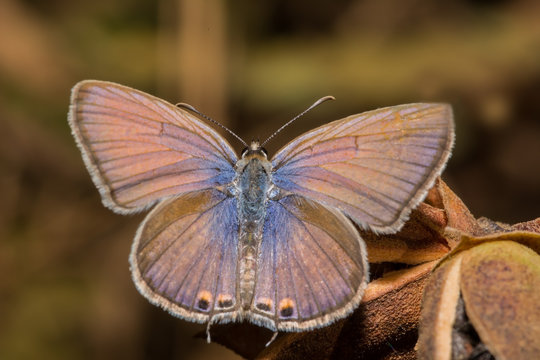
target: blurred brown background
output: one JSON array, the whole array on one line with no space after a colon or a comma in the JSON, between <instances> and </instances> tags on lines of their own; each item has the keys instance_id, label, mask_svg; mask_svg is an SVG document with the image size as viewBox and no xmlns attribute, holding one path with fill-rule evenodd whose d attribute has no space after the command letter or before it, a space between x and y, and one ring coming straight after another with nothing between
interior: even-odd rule
<instances>
[{"instance_id":1,"label":"blurred brown background","mask_svg":"<svg viewBox=\"0 0 540 360\"><path fill-rule=\"evenodd\" d=\"M143 216L119 217L103 207L69 131L66 119L71 86L83 79L109 80L140 89L173 102L187 102L230 127L246 140L267 136L322 95L334 95L338 100L324 104L283 132L268 147L270 154L298 134L328 121L383 106L422 101L443 101L453 104L458 130L454 154L443 177L476 215L511 223L537 218L540 212L540 2L531 0L507 1L352 1L250 1L188 0L134 1L0 0L0 359L148 359L237 358L231 351L192 336L205 328L178 320L148 303L136 291L129 274L127 259L134 233ZM240 152L238 141L229 141Z\"/></svg>"}]
</instances>

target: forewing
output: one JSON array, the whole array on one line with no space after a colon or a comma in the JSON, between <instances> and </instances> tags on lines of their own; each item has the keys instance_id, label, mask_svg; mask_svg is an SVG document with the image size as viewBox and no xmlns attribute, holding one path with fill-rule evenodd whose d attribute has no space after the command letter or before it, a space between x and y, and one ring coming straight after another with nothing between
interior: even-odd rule
<instances>
[{"instance_id":1,"label":"forewing","mask_svg":"<svg viewBox=\"0 0 540 360\"><path fill-rule=\"evenodd\" d=\"M236 298L236 277L238 234L238 226L236 200L216 190L201 190L162 202L149 214L138 229L130 256L132 276L139 291L151 302L164 308L174 315L191 321L204 322L215 319L233 320L239 303Z\"/></svg>"},{"instance_id":2,"label":"forewing","mask_svg":"<svg viewBox=\"0 0 540 360\"><path fill-rule=\"evenodd\" d=\"M324 203L342 210L362 227L381 232L394 232L399 229L411 211L423 198L443 168L450 154L454 136L452 110L447 104L424 104L418 103L384 108L348 117L325 125L304 134L292 141L276 154L272 161L274 169L273 182L280 188Z\"/></svg>"},{"instance_id":3,"label":"forewing","mask_svg":"<svg viewBox=\"0 0 540 360\"><path fill-rule=\"evenodd\" d=\"M230 145L216 132L188 112L160 99L131 88L112 83L100 81L84 81L77 84L72 91L69 122L86 164L106 206L120 213L127 213L141 210L153 204L159 199L190 191L203 189L230 182L234 176L233 166L237 159Z\"/></svg>"},{"instance_id":4,"label":"forewing","mask_svg":"<svg viewBox=\"0 0 540 360\"><path fill-rule=\"evenodd\" d=\"M300 331L324 326L348 314L358 306L368 279L368 268L365 246L353 224L341 212L300 196L290 195L278 201L269 201L258 261L254 298L250 313L252 321L276 330Z\"/></svg>"}]
</instances>

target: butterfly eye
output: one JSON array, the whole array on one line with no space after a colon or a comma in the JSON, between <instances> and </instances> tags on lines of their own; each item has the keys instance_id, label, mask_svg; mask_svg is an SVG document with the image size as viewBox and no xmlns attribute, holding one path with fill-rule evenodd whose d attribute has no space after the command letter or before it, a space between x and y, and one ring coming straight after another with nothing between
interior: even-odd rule
<instances>
[{"instance_id":1,"label":"butterfly eye","mask_svg":"<svg viewBox=\"0 0 540 360\"><path fill-rule=\"evenodd\" d=\"M248 148L250 147L246 147L242 150L241 155L241 157L245 157L248 153L250 149Z\"/></svg>"},{"instance_id":2,"label":"butterfly eye","mask_svg":"<svg viewBox=\"0 0 540 360\"><path fill-rule=\"evenodd\" d=\"M262 154L266 157L268 156L267 150L265 148L261 147L260 150Z\"/></svg>"}]
</instances>

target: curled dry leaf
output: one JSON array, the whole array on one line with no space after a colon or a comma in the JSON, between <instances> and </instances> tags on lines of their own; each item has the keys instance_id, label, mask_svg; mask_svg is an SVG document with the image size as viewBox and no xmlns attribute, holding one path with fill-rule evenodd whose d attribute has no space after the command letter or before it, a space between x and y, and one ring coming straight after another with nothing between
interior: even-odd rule
<instances>
[{"instance_id":1,"label":"curled dry leaf","mask_svg":"<svg viewBox=\"0 0 540 360\"><path fill-rule=\"evenodd\" d=\"M444 360L451 358L451 343L452 331L456 309L459 298L459 281L461 266L460 268L462 258L458 255L453 261L445 263L439 267L437 271L433 273L425 287L422 305L422 311L419 332L419 341L417 350L419 358L430 359L428 358Z\"/></svg>"},{"instance_id":2,"label":"curled dry leaf","mask_svg":"<svg viewBox=\"0 0 540 360\"><path fill-rule=\"evenodd\" d=\"M447 220L446 227L460 230L462 232L472 234L477 234L482 232L481 228L477 221L461 199L440 179L435 184L430 194L436 193L440 198L440 202L442 202L442 206L447 216Z\"/></svg>"},{"instance_id":3,"label":"curled dry leaf","mask_svg":"<svg viewBox=\"0 0 540 360\"><path fill-rule=\"evenodd\" d=\"M537 219L530 221L517 224L513 225L511 229L518 231L525 231L529 232L540 233L540 218L537 218Z\"/></svg>"},{"instance_id":4,"label":"curled dry leaf","mask_svg":"<svg viewBox=\"0 0 540 360\"><path fill-rule=\"evenodd\" d=\"M529 248L512 241L486 243L472 249L464 255L461 275L461 289L467 314L482 341L490 352L498 359L534 359L540 357L540 256Z\"/></svg>"},{"instance_id":5,"label":"curled dry leaf","mask_svg":"<svg viewBox=\"0 0 540 360\"><path fill-rule=\"evenodd\" d=\"M360 230L361 236L366 243L368 251L368 258L370 263L379 263L388 262L415 265L438 259L447 254L451 248L449 242L442 236L446 221L446 216L444 210L436 208L422 202L419 207L412 212L409 220L399 232L395 234L385 235L378 235L372 232Z\"/></svg>"},{"instance_id":6,"label":"curled dry leaf","mask_svg":"<svg viewBox=\"0 0 540 360\"><path fill-rule=\"evenodd\" d=\"M540 291L540 234L531 232L515 231L478 237L463 235L460 244L436 268L425 288L417 349L419 359L441 359L472 358L482 352L491 354L498 359L529 359L540 358Z\"/></svg>"}]
</instances>

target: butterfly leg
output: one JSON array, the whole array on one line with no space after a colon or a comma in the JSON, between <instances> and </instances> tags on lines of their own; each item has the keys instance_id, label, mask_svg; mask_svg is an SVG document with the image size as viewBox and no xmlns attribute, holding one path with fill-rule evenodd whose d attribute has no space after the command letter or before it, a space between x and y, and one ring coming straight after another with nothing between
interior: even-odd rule
<instances>
[{"instance_id":1,"label":"butterfly leg","mask_svg":"<svg viewBox=\"0 0 540 360\"><path fill-rule=\"evenodd\" d=\"M268 347L276 338L278 334L278 333L276 330L270 340L266 343L265 347Z\"/></svg>"},{"instance_id":2,"label":"butterfly leg","mask_svg":"<svg viewBox=\"0 0 540 360\"><path fill-rule=\"evenodd\" d=\"M214 318L211 317L208 322L206 330L207 339L207 343L211 343L210 327L212 323L212 319Z\"/></svg>"}]
</instances>

